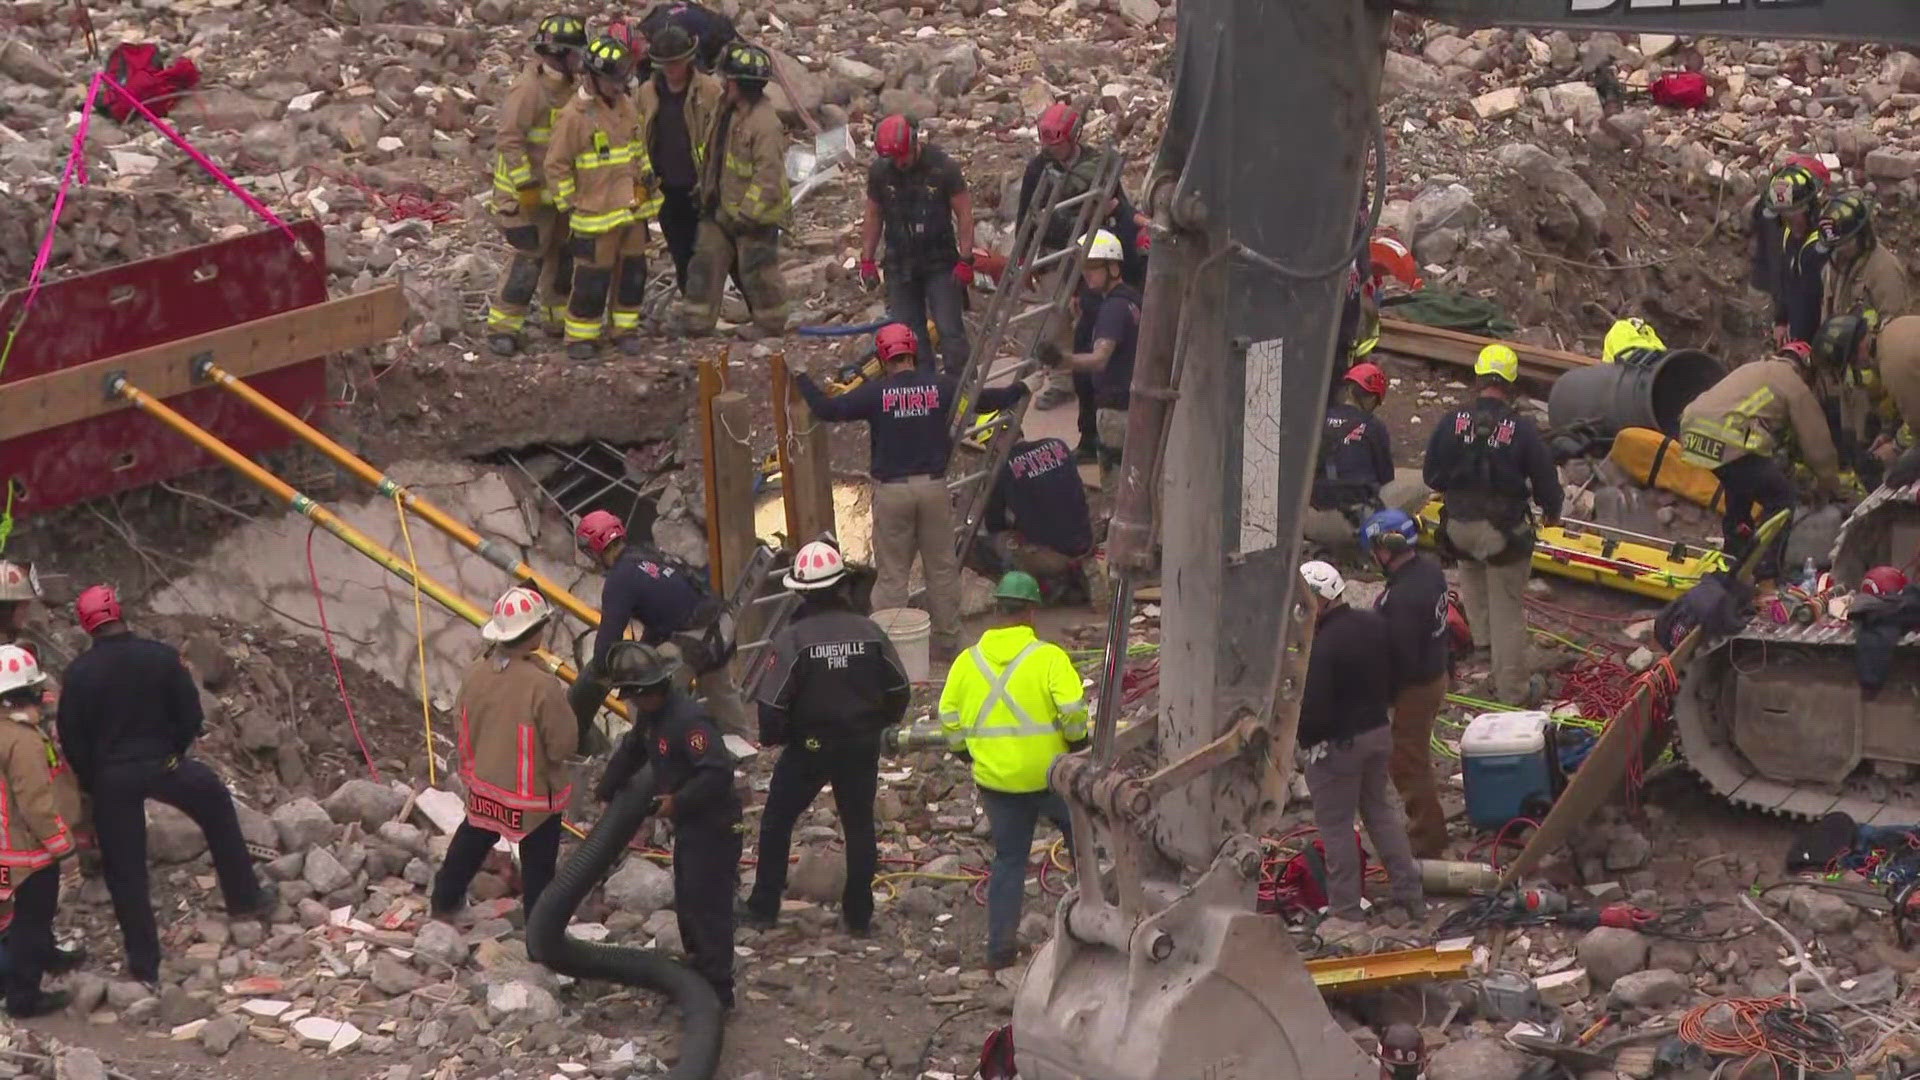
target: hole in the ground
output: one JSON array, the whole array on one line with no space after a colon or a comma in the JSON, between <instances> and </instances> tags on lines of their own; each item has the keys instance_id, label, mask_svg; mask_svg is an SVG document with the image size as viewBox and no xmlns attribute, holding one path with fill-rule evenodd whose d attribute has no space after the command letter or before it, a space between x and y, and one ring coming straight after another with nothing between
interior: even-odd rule
<instances>
[{"instance_id":1,"label":"hole in the ground","mask_svg":"<svg viewBox=\"0 0 1920 1080\"><path fill-rule=\"evenodd\" d=\"M631 535L650 536L659 511L657 485L667 473L672 444L662 441L623 447L599 439L575 446L541 445L498 451L483 461L514 470L533 483L548 504L572 523L593 510L607 510L623 521Z\"/></svg>"}]
</instances>

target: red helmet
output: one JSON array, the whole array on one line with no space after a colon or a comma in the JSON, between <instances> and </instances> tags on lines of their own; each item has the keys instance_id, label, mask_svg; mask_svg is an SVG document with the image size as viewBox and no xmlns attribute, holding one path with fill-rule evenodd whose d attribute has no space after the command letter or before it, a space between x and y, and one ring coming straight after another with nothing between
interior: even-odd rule
<instances>
[{"instance_id":1,"label":"red helmet","mask_svg":"<svg viewBox=\"0 0 1920 1080\"><path fill-rule=\"evenodd\" d=\"M1908 576L1895 566L1883 565L1867 571L1861 582L1860 591L1869 595L1879 597L1889 597L1897 595L1906 589L1909 583Z\"/></svg>"},{"instance_id":2,"label":"red helmet","mask_svg":"<svg viewBox=\"0 0 1920 1080\"><path fill-rule=\"evenodd\" d=\"M893 114L882 119L876 129L875 140L876 152L902 166L910 164L917 148L917 134L914 124L904 114Z\"/></svg>"},{"instance_id":3,"label":"red helmet","mask_svg":"<svg viewBox=\"0 0 1920 1080\"><path fill-rule=\"evenodd\" d=\"M1806 341L1788 341L1777 349L1777 355L1791 358L1804 365L1811 364L1813 355L1811 346Z\"/></svg>"},{"instance_id":4,"label":"red helmet","mask_svg":"<svg viewBox=\"0 0 1920 1080\"><path fill-rule=\"evenodd\" d=\"M1790 165L1797 165L1806 169L1824 186L1831 183L1831 173L1827 166L1817 155L1796 154L1790 156L1783 162L1783 166Z\"/></svg>"},{"instance_id":5,"label":"red helmet","mask_svg":"<svg viewBox=\"0 0 1920 1080\"><path fill-rule=\"evenodd\" d=\"M1070 144L1077 139L1080 120L1080 114L1065 103L1057 102L1048 106L1042 113L1037 125L1040 143L1044 146L1056 146Z\"/></svg>"},{"instance_id":6,"label":"red helmet","mask_svg":"<svg viewBox=\"0 0 1920 1080\"><path fill-rule=\"evenodd\" d=\"M883 363L904 357L913 359L917 354L917 340L912 330L906 324L894 322L880 328L876 335L875 341L878 354Z\"/></svg>"},{"instance_id":7,"label":"red helmet","mask_svg":"<svg viewBox=\"0 0 1920 1080\"><path fill-rule=\"evenodd\" d=\"M105 585L95 585L83 590L76 602L76 614L82 629L91 634L106 624L119 621L123 618L121 606L113 589Z\"/></svg>"},{"instance_id":8,"label":"red helmet","mask_svg":"<svg viewBox=\"0 0 1920 1080\"><path fill-rule=\"evenodd\" d=\"M1372 363L1360 363L1349 368L1344 377L1346 381L1351 382L1365 392L1383 398L1388 390L1388 378L1382 369Z\"/></svg>"},{"instance_id":9,"label":"red helmet","mask_svg":"<svg viewBox=\"0 0 1920 1080\"><path fill-rule=\"evenodd\" d=\"M607 510L595 510L583 516L576 527L576 541L578 546L596 556L600 555L616 542L624 540L626 531L620 520Z\"/></svg>"}]
</instances>

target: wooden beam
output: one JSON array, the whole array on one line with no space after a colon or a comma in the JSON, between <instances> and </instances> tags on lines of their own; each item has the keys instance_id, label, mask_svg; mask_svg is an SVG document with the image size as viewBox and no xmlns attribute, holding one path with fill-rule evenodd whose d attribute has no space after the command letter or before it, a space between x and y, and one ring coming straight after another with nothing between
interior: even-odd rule
<instances>
[{"instance_id":1,"label":"wooden beam","mask_svg":"<svg viewBox=\"0 0 1920 1080\"><path fill-rule=\"evenodd\" d=\"M1379 348L1395 354L1471 368L1484 347L1498 340L1401 320L1382 318ZM1570 352L1542 348L1511 341L1503 341L1519 355L1522 376L1549 383L1560 374L1597 363L1597 359Z\"/></svg>"},{"instance_id":2,"label":"wooden beam","mask_svg":"<svg viewBox=\"0 0 1920 1080\"><path fill-rule=\"evenodd\" d=\"M828 426L816 417L790 380L785 380L773 389L785 400L788 428L785 444L786 459L781 489L794 531L790 541L797 546L829 534L837 536Z\"/></svg>"},{"instance_id":3,"label":"wooden beam","mask_svg":"<svg viewBox=\"0 0 1920 1080\"><path fill-rule=\"evenodd\" d=\"M723 576L723 562L719 536L718 490L714 402L723 391L729 347L723 347L719 358L703 357L697 365L697 415L700 432L704 488L704 505L708 538L710 582L716 595L727 595L733 584Z\"/></svg>"},{"instance_id":4,"label":"wooden beam","mask_svg":"<svg viewBox=\"0 0 1920 1080\"><path fill-rule=\"evenodd\" d=\"M711 405L714 433L715 517L709 521L709 530L718 540L720 556L718 579L726 583L730 593L736 577L744 570L755 547L754 490L757 469L750 441L751 416L748 395L738 391L726 391L715 397Z\"/></svg>"},{"instance_id":5,"label":"wooden beam","mask_svg":"<svg viewBox=\"0 0 1920 1080\"><path fill-rule=\"evenodd\" d=\"M104 384L109 373L123 372L130 382L158 398L167 399L209 385L194 378L193 363L204 356L240 377L257 375L339 351L377 344L400 332L409 310L402 288L396 284L181 339L0 385L0 442L130 407L123 398L108 398Z\"/></svg>"}]
</instances>

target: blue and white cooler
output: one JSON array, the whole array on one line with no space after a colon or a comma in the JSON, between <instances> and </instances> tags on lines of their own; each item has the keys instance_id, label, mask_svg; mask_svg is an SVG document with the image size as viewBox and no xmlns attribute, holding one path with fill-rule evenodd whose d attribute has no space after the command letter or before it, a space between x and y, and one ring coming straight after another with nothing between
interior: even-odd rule
<instances>
[{"instance_id":1,"label":"blue and white cooler","mask_svg":"<svg viewBox=\"0 0 1920 1080\"><path fill-rule=\"evenodd\" d=\"M1462 772L1468 817L1475 829L1497 830L1515 818L1537 816L1557 795L1558 768L1552 745L1550 715L1543 711L1483 713L1469 723L1461 741Z\"/></svg>"}]
</instances>

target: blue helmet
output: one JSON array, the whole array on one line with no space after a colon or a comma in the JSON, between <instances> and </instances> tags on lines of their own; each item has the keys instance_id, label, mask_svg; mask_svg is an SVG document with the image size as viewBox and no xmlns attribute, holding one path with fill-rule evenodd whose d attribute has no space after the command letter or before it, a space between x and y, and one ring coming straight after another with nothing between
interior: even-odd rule
<instances>
[{"instance_id":1,"label":"blue helmet","mask_svg":"<svg viewBox=\"0 0 1920 1080\"><path fill-rule=\"evenodd\" d=\"M1420 531L1419 525L1410 515L1398 509L1386 509L1377 512L1367 519L1359 532L1363 549L1370 553L1377 544L1383 544L1388 551L1412 546L1417 542Z\"/></svg>"}]
</instances>

